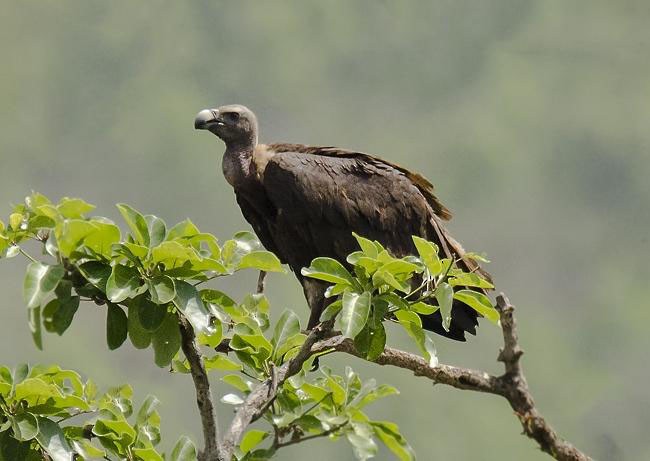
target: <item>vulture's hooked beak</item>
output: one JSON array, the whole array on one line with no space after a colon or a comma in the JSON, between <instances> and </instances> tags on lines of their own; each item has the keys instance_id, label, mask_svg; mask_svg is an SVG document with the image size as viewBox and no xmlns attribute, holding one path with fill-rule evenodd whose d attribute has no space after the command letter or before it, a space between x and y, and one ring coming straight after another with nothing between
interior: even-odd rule
<instances>
[{"instance_id":1,"label":"vulture's hooked beak","mask_svg":"<svg viewBox=\"0 0 650 461\"><path fill-rule=\"evenodd\" d=\"M209 129L210 125L215 124L223 124L223 122L218 119L219 115L219 111L216 109L204 109L199 112L196 116L194 122L194 128L198 130L205 129Z\"/></svg>"}]
</instances>

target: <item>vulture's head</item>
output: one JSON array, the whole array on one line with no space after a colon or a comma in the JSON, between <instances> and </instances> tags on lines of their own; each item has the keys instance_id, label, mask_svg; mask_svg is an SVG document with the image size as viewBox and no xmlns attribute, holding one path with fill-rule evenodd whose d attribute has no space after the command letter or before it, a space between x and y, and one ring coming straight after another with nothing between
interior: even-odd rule
<instances>
[{"instance_id":1,"label":"vulture's head","mask_svg":"<svg viewBox=\"0 0 650 461\"><path fill-rule=\"evenodd\" d=\"M227 145L240 144L257 143L257 132L258 128L256 116L251 110L244 106L240 105L228 105L213 109L205 109L199 112L196 117L194 123L195 129L204 130L208 130L223 140Z\"/></svg>"}]
</instances>

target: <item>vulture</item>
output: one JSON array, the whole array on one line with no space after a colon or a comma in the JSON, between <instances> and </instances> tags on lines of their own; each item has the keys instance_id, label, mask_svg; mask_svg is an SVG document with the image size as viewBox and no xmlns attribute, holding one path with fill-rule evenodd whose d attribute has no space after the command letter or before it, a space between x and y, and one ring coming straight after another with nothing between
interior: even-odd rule
<instances>
[{"instance_id":1,"label":"vulture","mask_svg":"<svg viewBox=\"0 0 650 461\"><path fill-rule=\"evenodd\" d=\"M346 256L358 249L353 232L382 244L396 257L417 253L411 236L416 235L436 243L445 257L461 258L459 264L466 271L479 271L487 277L474 260L463 259L464 250L448 233L441 222L451 219L450 211L434 195L432 184L422 176L386 160L365 153L328 146L324 147L285 143L258 144L258 122L254 113L243 105L227 105L218 108L201 110L195 117L194 129L211 131L225 143L226 149L222 161L223 174L234 190L238 205L264 246L290 267L300 282L311 311L308 328L315 326L328 302L324 295L327 283L301 276L301 268L309 266L314 258L323 256L333 258L348 266ZM473 308L454 300L448 332L444 329L439 311L422 317L423 328L449 338L464 341L466 332L476 334L478 314Z\"/></svg>"}]
</instances>

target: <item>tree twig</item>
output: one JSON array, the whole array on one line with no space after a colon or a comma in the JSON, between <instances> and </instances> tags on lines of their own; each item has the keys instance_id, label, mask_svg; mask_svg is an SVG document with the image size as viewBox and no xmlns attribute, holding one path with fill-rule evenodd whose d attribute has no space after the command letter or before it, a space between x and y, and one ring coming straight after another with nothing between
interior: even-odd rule
<instances>
[{"instance_id":1,"label":"tree twig","mask_svg":"<svg viewBox=\"0 0 650 461\"><path fill-rule=\"evenodd\" d=\"M273 446L277 449L300 443L310 440L322 437L325 437L335 433L344 427L349 423L345 422L345 423L332 427L329 429L319 433L297 438L292 438L285 442L280 442L276 439Z\"/></svg>"},{"instance_id":2,"label":"tree twig","mask_svg":"<svg viewBox=\"0 0 650 461\"><path fill-rule=\"evenodd\" d=\"M259 271L259 274L256 289L256 294L260 294L264 293L265 285L265 280L267 273L266 271Z\"/></svg>"},{"instance_id":3,"label":"tree twig","mask_svg":"<svg viewBox=\"0 0 650 461\"><path fill-rule=\"evenodd\" d=\"M199 461L215 461L223 459L220 455L219 437L218 424L213 402L208 377L201 356L201 354L196 344L194 330L187 320L181 314L179 318L180 330L182 339L181 346L184 353L188 361L196 392L197 404L201 417L204 441L204 448L199 455Z\"/></svg>"}]
</instances>

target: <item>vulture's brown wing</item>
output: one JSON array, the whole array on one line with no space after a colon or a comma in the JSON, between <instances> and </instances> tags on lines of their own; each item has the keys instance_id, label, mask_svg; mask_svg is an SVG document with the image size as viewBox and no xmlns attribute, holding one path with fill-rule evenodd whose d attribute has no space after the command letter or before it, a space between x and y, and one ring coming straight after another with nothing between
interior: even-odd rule
<instances>
[{"instance_id":1,"label":"vulture's brown wing","mask_svg":"<svg viewBox=\"0 0 650 461\"><path fill-rule=\"evenodd\" d=\"M268 146L269 150L277 152L295 152L316 155L345 158L353 158L362 159L370 163L379 163L388 166L404 175L424 196L434 212L438 217L446 221L451 219L452 215L450 211L441 202L436 196L434 192L434 187L432 183L420 174L412 172L401 166L369 154L330 146L311 146L299 144L272 144Z\"/></svg>"},{"instance_id":2,"label":"vulture's brown wing","mask_svg":"<svg viewBox=\"0 0 650 461\"><path fill-rule=\"evenodd\" d=\"M419 235L460 256L463 250L447 233L434 211L429 198L412 179L413 175L389 163L368 155L334 149L289 145L271 145L272 156L265 165L263 184L267 197L277 210L274 226L274 240L278 249L296 273L303 267L308 266L314 257L328 256L344 262L347 255L358 248L352 232L380 241L395 255L402 256L415 253L412 235ZM461 304L452 311L452 321L449 333L442 329L439 312L422 318L424 327L452 339L463 340L465 331L475 334L477 313L468 306Z\"/></svg>"},{"instance_id":3,"label":"vulture's brown wing","mask_svg":"<svg viewBox=\"0 0 650 461\"><path fill-rule=\"evenodd\" d=\"M348 254L357 248L351 233L353 231L372 239L377 239L398 255L411 254L413 247L411 235L429 236L431 209L425 196L406 174L390 165L370 157L343 151L341 155L334 155L330 148L312 152L288 151L277 151L266 165L263 176L263 186L270 201L278 212L277 225L291 236L291 241L275 243L290 251L291 244L297 240L312 244L311 255L335 257L343 262Z\"/></svg>"},{"instance_id":4,"label":"vulture's brown wing","mask_svg":"<svg viewBox=\"0 0 650 461\"><path fill-rule=\"evenodd\" d=\"M329 146L325 147L296 144L272 144L268 146L269 151L279 153L299 153L315 157L313 163L336 169L337 163L341 168L350 164L342 160L338 161L335 159L347 159L358 166L368 174L378 174L383 177L374 181L374 185L379 185L378 194L372 196L373 199L384 199L383 209L389 211L388 208L395 207L385 216L381 216L382 220L391 216L403 223L403 218L408 216L402 213L408 208L415 212L420 219L425 217L428 221L428 232L420 228L411 228L414 232L407 237L410 243L410 235L419 235L437 243L446 257L463 257L465 252L461 245L449 234L440 221L452 218L451 213L435 195L433 184L420 174L412 172L396 164L368 154ZM483 270L476 261L464 258L460 263L467 271L480 273L486 280L491 280L490 274ZM385 224L377 223L379 228L390 231L396 229L395 222L388 219ZM389 191L393 183L398 190L392 192L393 197L388 196L382 182L387 182ZM369 199L365 194L361 194L361 205ZM428 208L420 201L420 196L426 200ZM408 246L407 252L413 248ZM311 171L318 173L318 169ZM399 251L397 247L392 251ZM284 167L290 167L287 163Z\"/></svg>"}]
</instances>

